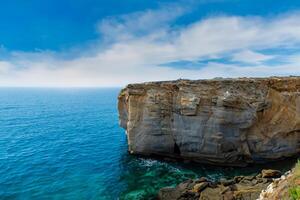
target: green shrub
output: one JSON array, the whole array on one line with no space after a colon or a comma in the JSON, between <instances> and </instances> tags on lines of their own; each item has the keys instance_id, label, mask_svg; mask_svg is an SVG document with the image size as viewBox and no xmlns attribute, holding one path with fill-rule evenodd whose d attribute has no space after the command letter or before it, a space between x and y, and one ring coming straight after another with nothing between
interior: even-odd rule
<instances>
[{"instance_id":1,"label":"green shrub","mask_svg":"<svg viewBox=\"0 0 300 200\"><path fill-rule=\"evenodd\" d=\"M298 185L300 180L300 160L297 161L299 162L297 162L292 175L290 182L290 187L288 191L289 191L289 195L292 200L300 200L300 186Z\"/></svg>"},{"instance_id":2,"label":"green shrub","mask_svg":"<svg viewBox=\"0 0 300 200\"><path fill-rule=\"evenodd\" d=\"M292 200L300 200L300 187L299 186L295 186L289 189L289 195Z\"/></svg>"}]
</instances>

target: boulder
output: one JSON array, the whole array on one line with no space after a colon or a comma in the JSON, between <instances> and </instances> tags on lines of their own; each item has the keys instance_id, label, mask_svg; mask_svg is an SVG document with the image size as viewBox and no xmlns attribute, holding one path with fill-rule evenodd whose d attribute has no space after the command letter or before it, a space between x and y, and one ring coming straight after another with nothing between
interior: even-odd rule
<instances>
[{"instance_id":1,"label":"boulder","mask_svg":"<svg viewBox=\"0 0 300 200\"><path fill-rule=\"evenodd\" d=\"M206 188L209 184L208 182L202 182L200 183L199 183L195 185L194 184L193 190L194 192L198 192L199 193Z\"/></svg>"},{"instance_id":2,"label":"boulder","mask_svg":"<svg viewBox=\"0 0 300 200\"><path fill-rule=\"evenodd\" d=\"M181 191L177 190L174 188L169 187L165 187L165 188L160 189L158 195L158 199L163 200L174 200L178 199L181 195Z\"/></svg>"},{"instance_id":3,"label":"boulder","mask_svg":"<svg viewBox=\"0 0 300 200\"><path fill-rule=\"evenodd\" d=\"M202 177L198 179L195 181L195 183L208 182L208 179L204 177Z\"/></svg>"},{"instance_id":4,"label":"boulder","mask_svg":"<svg viewBox=\"0 0 300 200\"><path fill-rule=\"evenodd\" d=\"M263 170L262 171L262 177L265 178L277 178L281 177L282 173L278 170L267 169Z\"/></svg>"}]
</instances>

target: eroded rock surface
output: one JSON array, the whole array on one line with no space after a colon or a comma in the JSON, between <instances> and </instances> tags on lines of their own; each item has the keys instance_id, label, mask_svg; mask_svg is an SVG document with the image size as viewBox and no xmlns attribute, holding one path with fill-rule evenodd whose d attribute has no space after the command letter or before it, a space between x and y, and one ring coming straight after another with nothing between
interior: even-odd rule
<instances>
[{"instance_id":1,"label":"eroded rock surface","mask_svg":"<svg viewBox=\"0 0 300 200\"><path fill-rule=\"evenodd\" d=\"M279 178L275 179L272 183L268 185L266 189L262 190L258 199L256 200L272 200L291 199L288 191L289 189L290 184L289 184L291 177L292 176L291 171L289 171L287 172Z\"/></svg>"},{"instance_id":2,"label":"eroded rock surface","mask_svg":"<svg viewBox=\"0 0 300 200\"><path fill-rule=\"evenodd\" d=\"M300 149L300 77L286 77L282 78L275 77L271 78L250 78L201 80L195 81L183 80L160 82L152 82L140 84L130 84L119 93L118 104L120 124L126 130L128 139L129 151L134 154L157 155L188 159L198 162L226 165L244 165L248 163L261 162L299 155Z\"/></svg>"},{"instance_id":3,"label":"eroded rock surface","mask_svg":"<svg viewBox=\"0 0 300 200\"><path fill-rule=\"evenodd\" d=\"M255 200L259 197L262 190L266 189L269 184L273 181L275 177L265 178L262 177L262 174L259 174L255 176L237 176L230 180L221 180L217 182L213 182L206 179L202 178L195 180L188 180L180 184L173 188L172 187L168 187L160 189L158 196L158 200Z\"/></svg>"}]
</instances>

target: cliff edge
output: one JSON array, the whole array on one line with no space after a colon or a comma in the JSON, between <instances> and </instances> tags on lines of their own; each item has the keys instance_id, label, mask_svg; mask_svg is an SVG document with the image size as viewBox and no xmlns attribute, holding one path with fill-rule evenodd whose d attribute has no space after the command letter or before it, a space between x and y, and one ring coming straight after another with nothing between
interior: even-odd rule
<instances>
[{"instance_id":1,"label":"cliff edge","mask_svg":"<svg viewBox=\"0 0 300 200\"><path fill-rule=\"evenodd\" d=\"M196 162L224 165L242 165L259 162L264 162L299 155L300 151L300 77L272 77L270 78L242 78L234 79L190 80L182 80L159 82L151 82L139 84L130 84L120 92L118 99L119 120L122 127L126 129L129 152L133 154L152 155L157 155L192 160Z\"/></svg>"}]
</instances>

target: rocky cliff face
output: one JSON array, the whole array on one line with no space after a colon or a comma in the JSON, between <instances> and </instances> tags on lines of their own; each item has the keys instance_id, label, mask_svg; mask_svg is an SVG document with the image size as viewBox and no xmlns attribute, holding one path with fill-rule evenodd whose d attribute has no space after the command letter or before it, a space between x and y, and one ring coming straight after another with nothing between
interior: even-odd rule
<instances>
[{"instance_id":1,"label":"rocky cliff face","mask_svg":"<svg viewBox=\"0 0 300 200\"><path fill-rule=\"evenodd\" d=\"M299 154L300 150L300 77L290 77L280 78L275 77L271 78L250 78L199 80L195 81L183 80L160 82L152 82L140 84L130 84L119 93L118 104L120 125L125 129L128 137L129 152L134 154L157 155L188 159L198 162L226 165L243 165L248 163L274 160Z\"/></svg>"}]
</instances>

